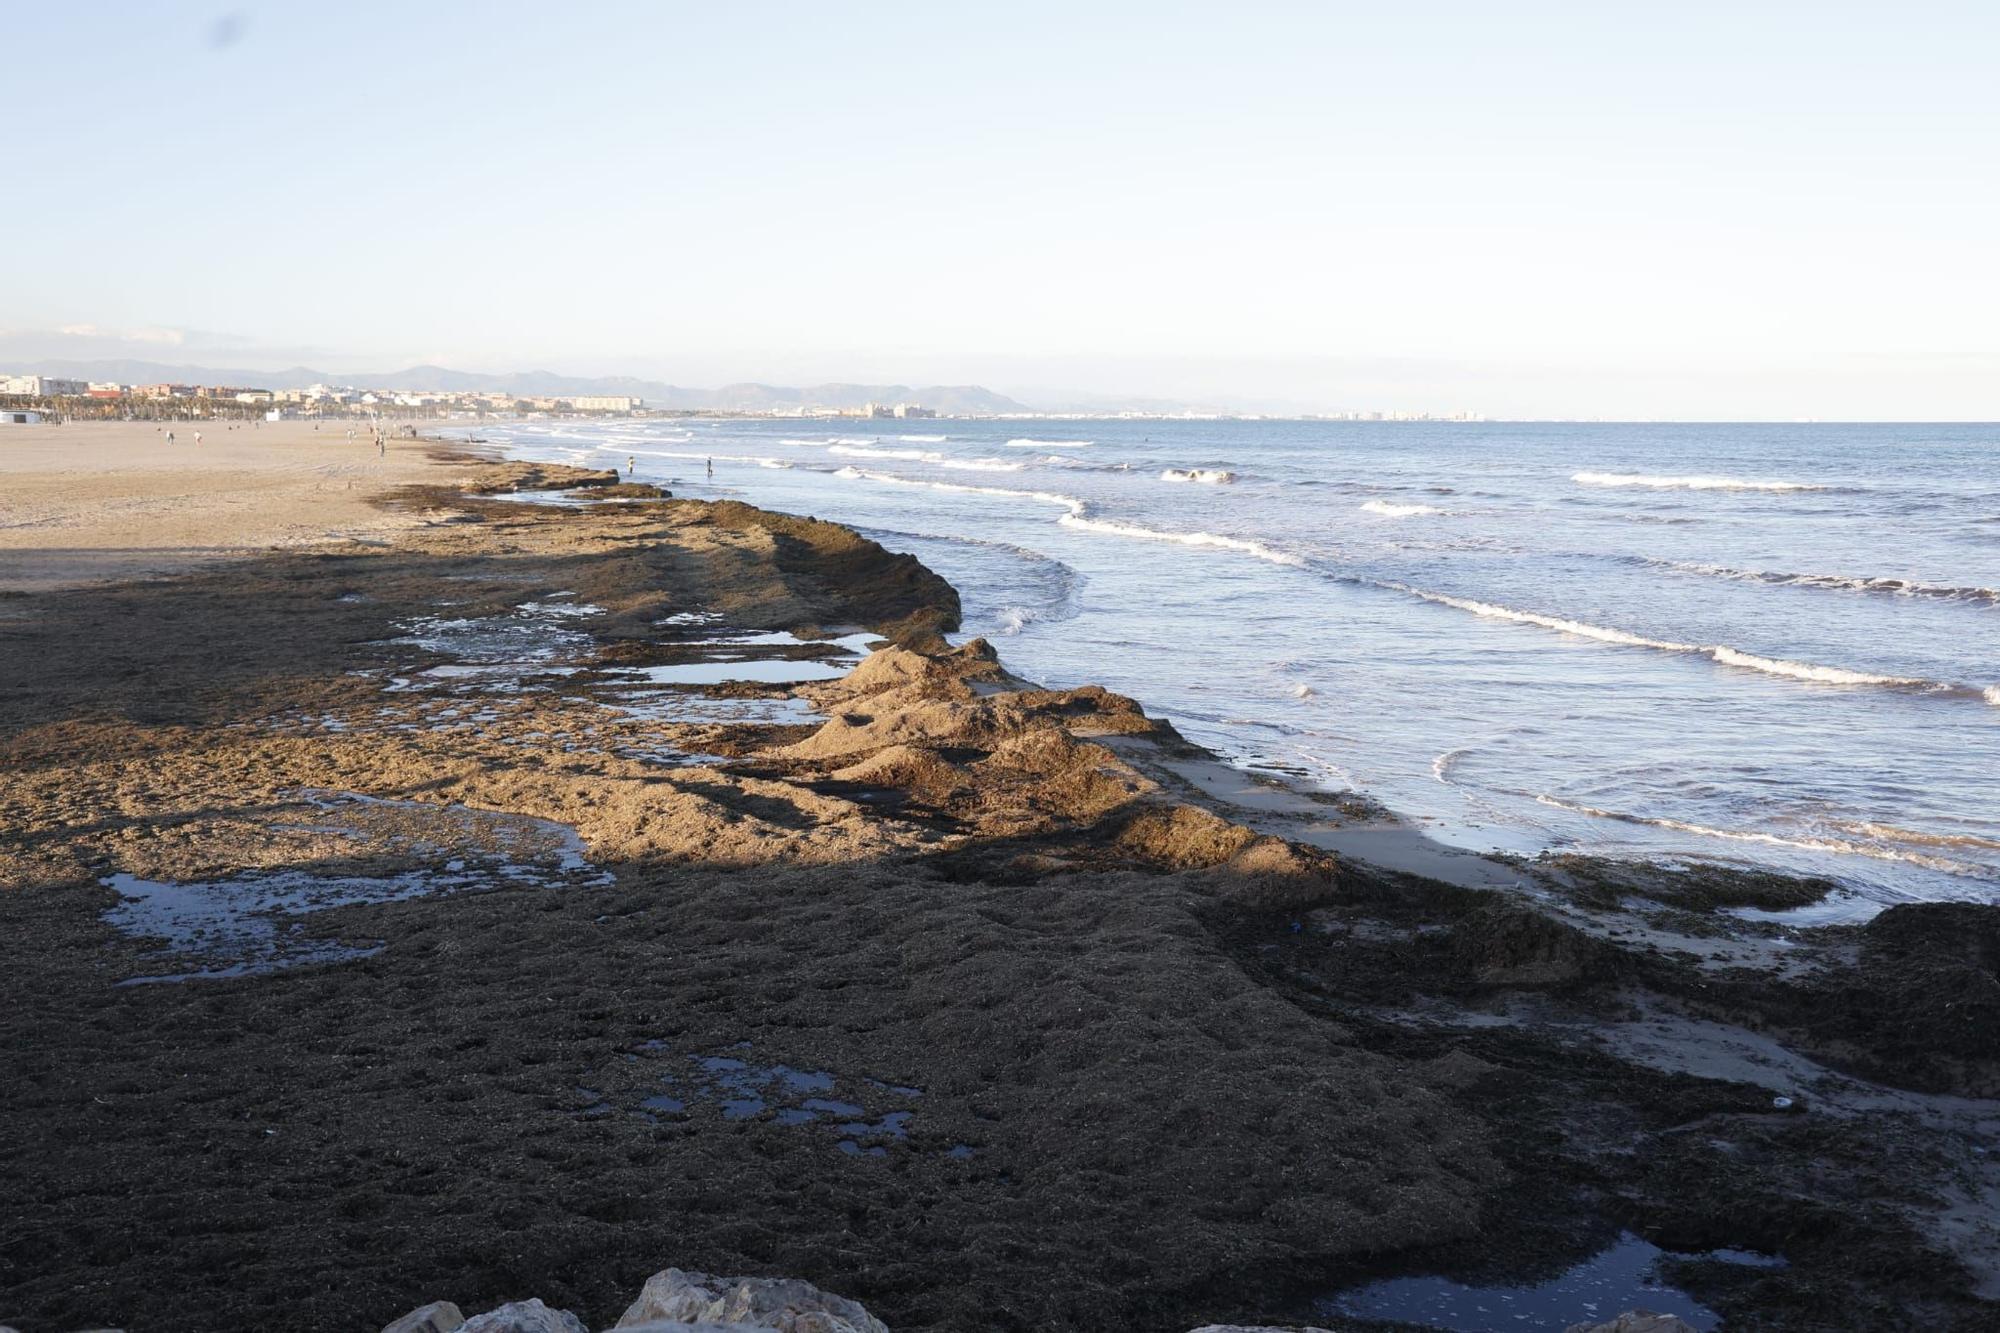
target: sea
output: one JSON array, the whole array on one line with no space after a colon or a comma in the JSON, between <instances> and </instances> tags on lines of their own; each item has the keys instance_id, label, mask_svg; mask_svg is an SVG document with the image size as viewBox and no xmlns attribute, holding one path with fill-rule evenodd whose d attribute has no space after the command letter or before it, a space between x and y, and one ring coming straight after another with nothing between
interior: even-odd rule
<instances>
[{"instance_id":1,"label":"sea","mask_svg":"<svg viewBox=\"0 0 2000 1333\"><path fill-rule=\"evenodd\" d=\"M990 638L1011 670L1054 688L1097 682L1130 696L1236 764L1371 798L1440 840L1466 849L1716 862L1837 878L1844 891L1816 910L1822 919L1860 919L1900 900L2000 900L2000 425L1471 423L1036 418L959 420L755 419L532 421L467 429L517 457L612 467L691 497L726 497L845 523L928 564L962 592L966 635Z\"/></svg>"}]
</instances>

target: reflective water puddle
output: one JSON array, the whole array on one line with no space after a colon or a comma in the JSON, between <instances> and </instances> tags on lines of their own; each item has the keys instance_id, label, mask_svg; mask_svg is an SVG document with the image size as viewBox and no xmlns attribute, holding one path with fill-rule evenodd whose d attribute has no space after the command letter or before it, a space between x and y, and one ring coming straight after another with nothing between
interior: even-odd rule
<instances>
[{"instance_id":1,"label":"reflective water puddle","mask_svg":"<svg viewBox=\"0 0 2000 1333\"><path fill-rule=\"evenodd\" d=\"M427 862L391 873L343 876L294 867L259 868L208 881L162 881L119 872L99 881L117 892L121 900L102 915L106 923L130 936L165 941L159 955L172 970L122 979L119 985L230 978L369 956L382 947L306 936L303 918L329 909L519 886L570 888L603 884L609 877L588 865L580 838L568 826L527 817L372 798L345 793L307 795L311 822L273 823L272 830L317 833L355 839L358 852ZM415 831L392 827L402 815L412 819Z\"/></svg>"},{"instance_id":2,"label":"reflective water puddle","mask_svg":"<svg viewBox=\"0 0 2000 1333\"><path fill-rule=\"evenodd\" d=\"M1437 1276L1386 1279L1315 1302L1319 1313L1400 1322L1456 1333L1519 1333L1523 1330L1561 1329L1575 1323L1605 1322L1633 1309L1677 1316L1703 1333L1719 1328L1721 1316L1667 1283L1658 1270L1661 1259L1710 1260L1756 1267L1783 1267L1784 1259L1748 1251L1723 1249L1695 1255L1667 1252L1627 1232L1613 1246L1546 1283L1517 1287L1470 1287Z\"/></svg>"},{"instance_id":3,"label":"reflective water puddle","mask_svg":"<svg viewBox=\"0 0 2000 1333\"><path fill-rule=\"evenodd\" d=\"M665 1041L644 1042L627 1055L628 1060L666 1060L672 1067L659 1076L660 1093L636 1098L632 1112L652 1123L710 1112L723 1121L759 1121L792 1128L817 1127L840 1153L857 1157L886 1158L894 1146L906 1148L922 1089L868 1077L843 1076L832 1071L796 1068L782 1063L759 1063L749 1057L749 1042L731 1048L736 1054L675 1056ZM584 1089L593 1102L577 1113L593 1117L609 1106L596 1091ZM970 1145L955 1144L942 1154L955 1160L968 1160L976 1152Z\"/></svg>"}]
</instances>

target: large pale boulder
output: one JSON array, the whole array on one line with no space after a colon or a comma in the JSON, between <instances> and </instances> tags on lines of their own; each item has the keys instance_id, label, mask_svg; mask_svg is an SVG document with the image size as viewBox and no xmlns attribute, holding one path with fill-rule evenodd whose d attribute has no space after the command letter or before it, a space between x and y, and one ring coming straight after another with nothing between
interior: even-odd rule
<instances>
[{"instance_id":1,"label":"large pale boulder","mask_svg":"<svg viewBox=\"0 0 2000 1333\"><path fill-rule=\"evenodd\" d=\"M450 1301L438 1301L427 1304L409 1312L385 1327L381 1333L456 1333L466 1322L460 1308Z\"/></svg>"},{"instance_id":2,"label":"large pale boulder","mask_svg":"<svg viewBox=\"0 0 2000 1333\"><path fill-rule=\"evenodd\" d=\"M590 1333L582 1321L567 1311L551 1309L538 1298L510 1303L488 1312L475 1316L460 1326L456 1333Z\"/></svg>"},{"instance_id":3,"label":"large pale boulder","mask_svg":"<svg viewBox=\"0 0 2000 1333\"><path fill-rule=\"evenodd\" d=\"M627 1309L615 1327L625 1330L649 1329L658 1324L707 1324L773 1330L777 1333L889 1333L886 1327L856 1302L822 1291L803 1280L718 1276L669 1268L649 1278L636 1301Z\"/></svg>"},{"instance_id":4,"label":"large pale boulder","mask_svg":"<svg viewBox=\"0 0 2000 1333\"><path fill-rule=\"evenodd\" d=\"M1564 1333L1698 1333L1692 1325L1676 1316L1657 1314L1642 1309L1624 1313L1609 1322L1572 1324Z\"/></svg>"}]
</instances>

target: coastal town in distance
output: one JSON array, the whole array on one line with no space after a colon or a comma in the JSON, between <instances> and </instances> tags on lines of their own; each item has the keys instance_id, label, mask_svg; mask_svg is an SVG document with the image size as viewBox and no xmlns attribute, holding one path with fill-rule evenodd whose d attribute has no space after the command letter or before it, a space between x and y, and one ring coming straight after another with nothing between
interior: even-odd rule
<instances>
[{"instance_id":1,"label":"coastal town in distance","mask_svg":"<svg viewBox=\"0 0 2000 1333\"><path fill-rule=\"evenodd\" d=\"M736 395L718 390L711 406L665 406L633 394L596 392L528 393L487 390L450 390L326 383L273 387L176 382L124 383L26 373L0 374L0 424L47 420L261 419L271 421L392 414L405 420L566 415L605 417L745 416L895 420L972 417L1163 420L1262 419L1270 414L1148 410L1042 413L975 388L983 401L943 410L911 401L854 401L853 391L825 399L758 406L728 405ZM1297 419L1339 421L1477 422L1488 419L1475 412L1435 413L1404 409L1299 414ZM743 388L771 392L768 385Z\"/></svg>"}]
</instances>

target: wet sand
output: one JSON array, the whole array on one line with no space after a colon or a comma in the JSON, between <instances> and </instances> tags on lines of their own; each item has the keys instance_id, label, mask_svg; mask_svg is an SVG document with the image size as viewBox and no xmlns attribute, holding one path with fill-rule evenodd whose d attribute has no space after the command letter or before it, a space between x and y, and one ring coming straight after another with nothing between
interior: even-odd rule
<instances>
[{"instance_id":1,"label":"wet sand","mask_svg":"<svg viewBox=\"0 0 2000 1333\"><path fill-rule=\"evenodd\" d=\"M531 1294L604 1323L662 1266L804 1277L860 1300L895 1329L1184 1329L1210 1321L1378 1328L1318 1302L1377 1276L1439 1273L1470 1283L1538 1283L1634 1234L1674 1254L1736 1248L1784 1257L1784 1268L1689 1260L1672 1279L1738 1328L1988 1328L1995 1314L2000 1121L2000 911L1898 907L1867 926L1804 930L1734 918L1731 906L1809 901L1821 889L1736 874L1465 858L1428 845L1361 801L1248 780L1115 694L1036 689L977 642L947 651L957 594L921 566L831 524L659 497L565 468L485 463L411 446L309 545L248 550L219 505L179 534L124 539L176 575L82 585L64 547L10 548L0 683L0 1041L10 1092L0 1103L0 1321L23 1329L373 1327L433 1298L479 1309ZM253 462L223 492L270 480L277 513L304 499L292 477ZM509 496L588 481L597 503L538 506ZM674 683L790 674L803 683Z\"/></svg>"}]
</instances>

